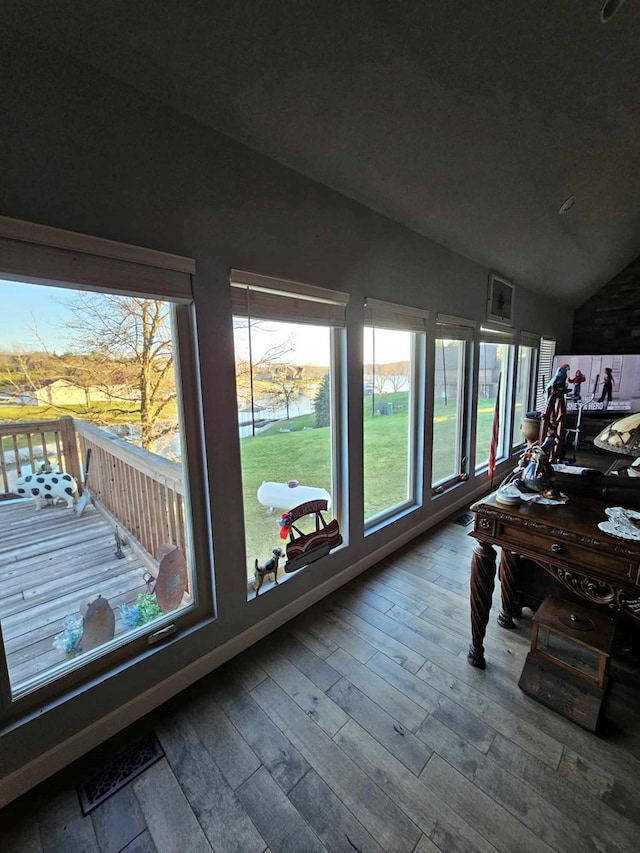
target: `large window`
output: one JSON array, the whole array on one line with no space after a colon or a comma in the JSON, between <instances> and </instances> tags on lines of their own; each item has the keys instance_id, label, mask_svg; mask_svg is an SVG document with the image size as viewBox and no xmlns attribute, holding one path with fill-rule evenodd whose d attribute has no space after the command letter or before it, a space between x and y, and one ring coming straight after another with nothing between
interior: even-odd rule
<instances>
[{"instance_id":1,"label":"large window","mask_svg":"<svg viewBox=\"0 0 640 853\"><path fill-rule=\"evenodd\" d=\"M465 446L465 404L468 397L467 377L468 373L467 365L470 346L472 342L474 324L470 321L439 315L436 327L436 336L434 358L433 450L432 455L432 487L438 492L442 492L446 484L464 479L468 474Z\"/></svg>"},{"instance_id":2,"label":"large window","mask_svg":"<svg viewBox=\"0 0 640 853\"><path fill-rule=\"evenodd\" d=\"M521 429L522 420L531 408L532 402L532 393L534 388L538 340L534 336L523 333L517 356L515 398L514 402L512 444L515 448L525 442Z\"/></svg>"},{"instance_id":3,"label":"large window","mask_svg":"<svg viewBox=\"0 0 640 853\"><path fill-rule=\"evenodd\" d=\"M24 707L47 691L48 695L132 654L212 611L211 576L206 528L197 546L192 535L192 506L202 502L203 483L194 483L189 473L204 470L200 452L189 275L162 276L121 260L112 262L102 255L115 245L74 235L73 263L60 262L65 250L40 252L38 245L13 243L0 264L0 274L20 276L21 280L0 280L0 500L2 595L0 601L0 685L5 688L4 704ZM63 273L73 274L76 267L83 281L62 283ZM145 251L126 246L127 255L145 259ZM103 254L77 251L83 240ZM55 241L58 231L37 227L36 236L46 229L48 241ZM55 287L27 281L31 271L34 281L55 280ZM185 422L183 401L190 407L189 425ZM156 277L159 295L152 293Z\"/></svg>"},{"instance_id":4,"label":"large window","mask_svg":"<svg viewBox=\"0 0 640 853\"><path fill-rule=\"evenodd\" d=\"M391 517L404 508L417 502L416 491L418 460L421 454L418 440L417 417L421 401L418 392L424 345L426 312L368 298L365 311L363 366L364 498L364 525L369 527Z\"/></svg>"},{"instance_id":5,"label":"large window","mask_svg":"<svg viewBox=\"0 0 640 853\"><path fill-rule=\"evenodd\" d=\"M307 563L324 555L338 542L335 529L321 542L328 525L341 516L338 484L340 421L339 394L342 328L345 324L346 295L323 289L233 270L232 280L238 421L241 449L247 582L251 593L256 586L264 593L274 582L274 574L256 575L256 560L261 567L269 560L278 557L277 577L306 564L304 554L293 560L292 553L299 548L293 540L311 541ZM326 509L318 517L314 511L296 519L293 527L283 524L284 517L291 510L310 501L326 501ZM317 527L320 537L312 539ZM282 556L273 553L280 547Z\"/></svg>"},{"instance_id":6,"label":"large window","mask_svg":"<svg viewBox=\"0 0 640 853\"><path fill-rule=\"evenodd\" d=\"M494 422L497 413L499 428L496 455L497 462L506 457L506 446L511 424L511 418L506 416L511 399L511 387L513 372L514 348L511 335L483 331L479 347L477 370L478 374L478 390L476 416L475 469L480 470L488 465Z\"/></svg>"}]
</instances>

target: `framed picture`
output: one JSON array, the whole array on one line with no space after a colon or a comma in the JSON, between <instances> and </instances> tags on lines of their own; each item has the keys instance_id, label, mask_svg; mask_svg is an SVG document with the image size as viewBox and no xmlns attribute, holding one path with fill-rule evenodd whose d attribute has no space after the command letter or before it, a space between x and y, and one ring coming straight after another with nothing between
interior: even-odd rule
<instances>
[{"instance_id":1,"label":"framed picture","mask_svg":"<svg viewBox=\"0 0 640 853\"><path fill-rule=\"evenodd\" d=\"M513 322L513 312L515 289L514 285L498 275L490 274L489 278L487 308L487 320L511 326Z\"/></svg>"}]
</instances>

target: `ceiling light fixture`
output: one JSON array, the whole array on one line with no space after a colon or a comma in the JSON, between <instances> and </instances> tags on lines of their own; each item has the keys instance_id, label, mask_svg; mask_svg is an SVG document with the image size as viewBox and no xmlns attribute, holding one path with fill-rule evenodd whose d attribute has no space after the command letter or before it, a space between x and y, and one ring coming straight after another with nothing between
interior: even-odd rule
<instances>
[{"instance_id":1,"label":"ceiling light fixture","mask_svg":"<svg viewBox=\"0 0 640 853\"><path fill-rule=\"evenodd\" d=\"M558 213L561 215L568 211L574 206L575 202L575 196L571 196L566 199L560 207Z\"/></svg>"},{"instance_id":2,"label":"ceiling light fixture","mask_svg":"<svg viewBox=\"0 0 640 853\"><path fill-rule=\"evenodd\" d=\"M614 16L626 0L604 0L601 10L600 18L602 23L608 23Z\"/></svg>"}]
</instances>

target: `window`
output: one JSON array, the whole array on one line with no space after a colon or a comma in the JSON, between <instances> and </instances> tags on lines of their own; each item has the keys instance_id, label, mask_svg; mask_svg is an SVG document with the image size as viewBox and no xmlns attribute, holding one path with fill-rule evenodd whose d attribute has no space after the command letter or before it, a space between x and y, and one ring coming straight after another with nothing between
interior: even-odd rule
<instances>
[{"instance_id":1,"label":"window","mask_svg":"<svg viewBox=\"0 0 640 853\"><path fill-rule=\"evenodd\" d=\"M174 633L212 612L211 557L207 533L194 543L191 520L194 505L205 519L196 377L189 273L190 261L5 219L0 222L0 292L3 349L0 356L0 518L4 532L0 546L0 563L15 568L4 580L0 614L5 709L26 707L146 648L167 633ZM190 409L188 424L182 414L185 403Z\"/></svg>"},{"instance_id":2,"label":"window","mask_svg":"<svg viewBox=\"0 0 640 853\"><path fill-rule=\"evenodd\" d=\"M496 403L499 419L499 433L496 460L504 459L506 455L507 437L510 431L511 417L507 418L508 406L511 400L511 382L513 374L514 349L512 334L481 329L477 370L478 376L478 390L476 416L475 468L476 472L488 465Z\"/></svg>"},{"instance_id":3,"label":"window","mask_svg":"<svg viewBox=\"0 0 640 853\"><path fill-rule=\"evenodd\" d=\"M339 452L341 429L340 395L342 338L348 296L342 293L234 270L231 277L232 290L238 419L241 450L247 583L250 591L256 585L256 561L263 566L278 547L284 552L279 559L279 575L305 564L303 557L292 561L289 551L291 529L282 524L284 514L307 501L326 501L327 509L319 518L313 513L296 520L294 529L304 537L314 532L316 526L341 518ZM273 584L273 575L266 575L260 593Z\"/></svg>"},{"instance_id":4,"label":"window","mask_svg":"<svg viewBox=\"0 0 640 853\"><path fill-rule=\"evenodd\" d=\"M467 474L465 447L465 405L468 394L467 382L469 357L474 327L472 322L442 315L437 316L434 362L433 448L432 457L432 486L439 494L448 482L458 481Z\"/></svg>"},{"instance_id":5,"label":"window","mask_svg":"<svg viewBox=\"0 0 640 853\"><path fill-rule=\"evenodd\" d=\"M368 298L365 309L364 350L363 355L364 507L365 527L370 527L417 503L416 491L418 460L421 456L421 448L418 441L419 377L422 371L425 330L427 312Z\"/></svg>"},{"instance_id":6,"label":"window","mask_svg":"<svg viewBox=\"0 0 640 853\"><path fill-rule=\"evenodd\" d=\"M524 440L521 429L522 420L531 408L535 383L535 371L539 340L536 336L521 332L521 342L518 348L518 354L516 370L516 383L513 419L512 446L517 447L522 445Z\"/></svg>"}]
</instances>

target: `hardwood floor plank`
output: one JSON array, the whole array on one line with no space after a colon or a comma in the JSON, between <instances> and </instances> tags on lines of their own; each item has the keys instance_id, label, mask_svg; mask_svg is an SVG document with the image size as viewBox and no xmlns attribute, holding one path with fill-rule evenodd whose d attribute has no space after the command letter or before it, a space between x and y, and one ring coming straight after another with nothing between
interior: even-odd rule
<instances>
[{"instance_id":1,"label":"hardwood floor plank","mask_svg":"<svg viewBox=\"0 0 640 853\"><path fill-rule=\"evenodd\" d=\"M456 845L453 849L476 853L494 853L495 848L441 798L438 793L430 790L355 722L351 721L333 738L347 755L382 789L424 833L445 850L452 849L442 843L449 844L451 839L456 839Z\"/></svg>"},{"instance_id":2,"label":"hardwood floor plank","mask_svg":"<svg viewBox=\"0 0 640 853\"><path fill-rule=\"evenodd\" d=\"M442 848L437 847L426 835L423 835L415 848L414 853L442 853Z\"/></svg>"},{"instance_id":3,"label":"hardwood floor plank","mask_svg":"<svg viewBox=\"0 0 640 853\"><path fill-rule=\"evenodd\" d=\"M372 620L368 621L338 603L344 600L349 601L354 599L347 593L343 596L339 594L334 595L326 605L327 612L333 615L343 626L347 631L351 631L364 639L377 650L383 653L411 672L416 672L424 662L425 658L395 639L394 637L377 627ZM374 613L382 619L386 619L384 615L379 613L366 605L361 605L367 608L367 613Z\"/></svg>"},{"instance_id":4,"label":"hardwood floor plank","mask_svg":"<svg viewBox=\"0 0 640 853\"><path fill-rule=\"evenodd\" d=\"M76 853L96 853L100 849L93 825L90 819L85 819L82 813L77 795L73 788L68 788L58 793L54 793L40 808L37 815L37 819L40 829L40 837L43 853L61 853L72 850Z\"/></svg>"},{"instance_id":5,"label":"hardwood floor plank","mask_svg":"<svg viewBox=\"0 0 640 853\"><path fill-rule=\"evenodd\" d=\"M513 853L518 850L524 853L550 853L553 849L501 806L436 754L433 754L419 778L434 795L439 795L457 814L464 814L466 819L484 839L490 839L492 844L502 853Z\"/></svg>"},{"instance_id":6,"label":"hardwood floor plank","mask_svg":"<svg viewBox=\"0 0 640 853\"><path fill-rule=\"evenodd\" d=\"M420 650L420 656L424 659L438 653L439 648L456 656L468 649L468 639L460 637L460 632L451 631L442 625L435 627L429 622L395 605L385 614L381 614L362 602L358 604L357 599L351 598L353 609L362 619L366 619L369 623L413 650ZM424 640L423 644L418 644L416 635ZM407 627L414 633L408 632Z\"/></svg>"},{"instance_id":7,"label":"hardwood floor plank","mask_svg":"<svg viewBox=\"0 0 640 853\"><path fill-rule=\"evenodd\" d=\"M261 665L273 681L281 687L305 713L310 716L330 737L347 722L348 716L290 662L271 652L267 652L260 659Z\"/></svg>"},{"instance_id":8,"label":"hardwood floor plank","mask_svg":"<svg viewBox=\"0 0 640 853\"><path fill-rule=\"evenodd\" d=\"M40 837L39 825L37 819L28 820L23 817L21 822L16 822L2 821L0 812L0 837L2 840L2 853L42 853L43 849Z\"/></svg>"},{"instance_id":9,"label":"hardwood floor plank","mask_svg":"<svg viewBox=\"0 0 640 853\"><path fill-rule=\"evenodd\" d=\"M497 736L496 730L481 720L467 709L453 701L449 700L445 697L431 715L444 724L480 752L486 754Z\"/></svg>"},{"instance_id":10,"label":"hardwood floor plank","mask_svg":"<svg viewBox=\"0 0 640 853\"><path fill-rule=\"evenodd\" d=\"M299 853L303 851L310 853L320 853L327 850L315 833L282 790L276 783L265 768L261 768L239 788L237 793L245 808L271 849L283 853Z\"/></svg>"},{"instance_id":11,"label":"hardwood floor plank","mask_svg":"<svg viewBox=\"0 0 640 853\"><path fill-rule=\"evenodd\" d=\"M90 818L93 824L101 853L118 853L143 832L146 828L144 817L131 787L125 786L90 813Z\"/></svg>"},{"instance_id":12,"label":"hardwood floor plank","mask_svg":"<svg viewBox=\"0 0 640 853\"><path fill-rule=\"evenodd\" d=\"M237 853L261 853L267 844L256 828L238 796L234 793L217 764L203 745L193 728L184 721L175 718L158 726L158 733L172 771L186 797L200 826L212 848Z\"/></svg>"},{"instance_id":13,"label":"hardwood floor plank","mask_svg":"<svg viewBox=\"0 0 640 853\"><path fill-rule=\"evenodd\" d=\"M212 848L207 840L183 791L172 771L167 760L163 759L149 768L131 783L145 818L151 836L158 853L203 853L211 853Z\"/></svg>"},{"instance_id":14,"label":"hardwood floor plank","mask_svg":"<svg viewBox=\"0 0 640 853\"><path fill-rule=\"evenodd\" d=\"M313 720L308 717L279 686L270 680L255 687L251 694L285 735L303 755L317 773L351 812L368 830L387 853L412 853L420 835L418 828L320 728Z\"/></svg>"},{"instance_id":15,"label":"hardwood floor plank","mask_svg":"<svg viewBox=\"0 0 640 853\"><path fill-rule=\"evenodd\" d=\"M640 782L640 773L634 786L626 784L619 776L615 776L610 773L599 763L593 763L571 750L565 749L558 771L561 776L579 785L597 796L605 803L621 815L634 822L640 827L640 808L638 790Z\"/></svg>"},{"instance_id":16,"label":"hardwood floor plank","mask_svg":"<svg viewBox=\"0 0 640 853\"><path fill-rule=\"evenodd\" d=\"M598 853L599 849L588 835L583 833L578 823L568 818L554 805L539 795L501 765L481 753L434 717L429 717L421 727L420 736L432 751L512 815L551 847L566 853Z\"/></svg>"},{"instance_id":17,"label":"hardwood floor plank","mask_svg":"<svg viewBox=\"0 0 640 853\"><path fill-rule=\"evenodd\" d=\"M375 654L376 650L373 645L342 626L340 622L331 613L313 607L302 616L294 620L295 625L301 627L323 642L327 641L344 650L361 663L365 663Z\"/></svg>"},{"instance_id":18,"label":"hardwood floor plank","mask_svg":"<svg viewBox=\"0 0 640 853\"><path fill-rule=\"evenodd\" d=\"M287 628L288 633L304 645L321 659L325 659L333 651L339 646L327 637L321 640L312 634L296 626L292 623L288 623Z\"/></svg>"},{"instance_id":19,"label":"hardwood floor plank","mask_svg":"<svg viewBox=\"0 0 640 853\"><path fill-rule=\"evenodd\" d=\"M259 768L261 762L250 747L215 701L209 696L204 696L189 705L184 711L185 718L191 725L202 743L221 771L231 788L235 790Z\"/></svg>"},{"instance_id":20,"label":"hardwood floor plank","mask_svg":"<svg viewBox=\"0 0 640 853\"><path fill-rule=\"evenodd\" d=\"M276 632L274 639L274 648L280 655L291 663L321 690L325 692L340 679L340 675L325 662L287 632Z\"/></svg>"},{"instance_id":21,"label":"hardwood floor plank","mask_svg":"<svg viewBox=\"0 0 640 853\"><path fill-rule=\"evenodd\" d=\"M428 712L425 708L415 702L383 678L376 674L367 667L359 663L344 651L339 649L328 658L328 662L348 681L355 686L367 697L377 704L406 729L411 732L415 732L425 718Z\"/></svg>"},{"instance_id":22,"label":"hardwood floor plank","mask_svg":"<svg viewBox=\"0 0 640 853\"><path fill-rule=\"evenodd\" d=\"M327 849L335 853L351 853L355 850L365 853L385 853L382 849L314 770L310 770L289 794L289 798L300 813L305 817Z\"/></svg>"},{"instance_id":23,"label":"hardwood floor plank","mask_svg":"<svg viewBox=\"0 0 640 853\"><path fill-rule=\"evenodd\" d=\"M150 834L148 830L146 830L138 836L122 849L121 853L157 853L157 849L154 844Z\"/></svg>"},{"instance_id":24,"label":"hardwood floor plank","mask_svg":"<svg viewBox=\"0 0 640 853\"><path fill-rule=\"evenodd\" d=\"M597 797L589 795L584 789L572 784L557 773L550 773L548 766L523 750L515 744L498 734L491 746L488 755L519 778L535 791L549 801L557 805L565 815L569 815L579 823L604 853L628 853L637 843L637 824L625 819L612 809L607 806Z\"/></svg>"},{"instance_id":25,"label":"hardwood floor plank","mask_svg":"<svg viewBox=\"0 0 640 853\"><path fill-rule=\"evenodd\" d=\"M557 769L562 755L563 745L520 716L507 709L501 704L488 698L478 690L469 686L428 661L416 677L426 680L437 691L459 704L475 715L486 724L521 746L533 755L543 760L553 769Z\"/></svg>"},{"instance_id":26,"label":"hardwood floor plank","mask_svg":"<svg viewBox=\"0 0 640 853\"><path fill-rule=\"evenodd\" d=\"M431 753L426 746L385 711L366 696L346 679L343 678L329 690L327 695L347 713L349 717L355 720L395 757L417 776L424 767Z\"/></svg>"},{"instance_id":27,"label":"hardwood floor plank","mask_svg":"<svg viewBox=\"0 0 640 853\"><path fill-rule=\"evenodd\" d=\"M384 582L384 576L380 574L370 579L366 576L361 580L360 585L355 588L370 591L378 597L383 599L391 604L394 604L412 614L419 615L424 611L424 603L399 592ZM370 603L366 597L365 599L366 603Z\"/></svg>"},{"instance_id":28,"label":"hardwood floor plank","mask_svg":"<svg viewBox=\"0 0 640 853\"><path fill-rule=\"evenodd\" d=\"M377 653L366 666L415 703L430 713L437 707L442 698L439 692L430 685L426 681L411 673L406 672L393 661L381 653Z\"/></svg>"},{"instance_id":29,"label":"hardwood floor plank","mask_svg":"<svg viewBox=\"0 0 640 853\"><path fill-rule=\"evenodd\" d=\"M225 679L215 687L213 694L225 712L282 789L287 793L310 770L310 765L241 686L240 679Z\"/></svg>"}]
</instances>

